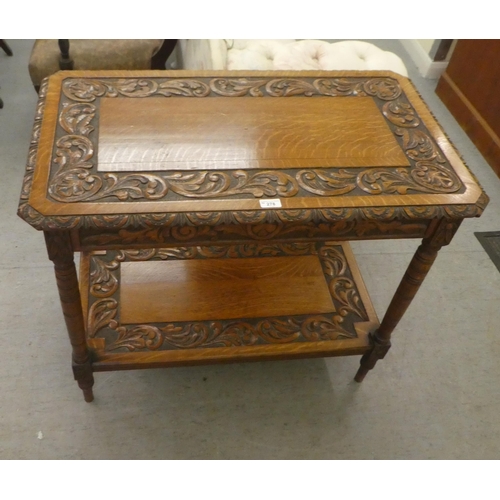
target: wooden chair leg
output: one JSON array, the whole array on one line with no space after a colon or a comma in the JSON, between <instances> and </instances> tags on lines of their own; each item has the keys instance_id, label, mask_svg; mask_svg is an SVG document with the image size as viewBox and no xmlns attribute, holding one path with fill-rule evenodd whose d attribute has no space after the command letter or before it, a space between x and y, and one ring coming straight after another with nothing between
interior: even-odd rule
<instances>
[{"instance_id":1,"label":"wooden chair leg","mask_svg":"<svg viewBox=\"0 0 500 500\"><path fill-rule=\"evenodd\" d=\"M152 57L151 62L151 69L156 70L154 69L162 70L166 69L166 62L169 57L175 48L178 39L165 39L161 47L157 53Z\"/></svg>"},{"instance_id":2,"label":"wooden chair leg","mask_svg":"<svg viewBox=\"0 0 500 500\"><path fill-rule=\"evenodd\" d=\"M2 39L0 39L0 46L8 56L13 56L13 53L11 49L7 43Z\"/></svg>"}]
</instances>

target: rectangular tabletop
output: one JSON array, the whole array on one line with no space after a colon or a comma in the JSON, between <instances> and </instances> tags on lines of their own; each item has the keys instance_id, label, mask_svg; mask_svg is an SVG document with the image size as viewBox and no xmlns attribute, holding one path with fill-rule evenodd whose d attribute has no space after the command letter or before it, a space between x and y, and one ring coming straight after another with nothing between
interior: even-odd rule
<instances>
[{"instance_id":1,"label":"rectangular tabletop","mask_svg":"<svg viewBox=\"0 0 500 500\"><path fill-rule=\"evenodd\" d=\"M299 221L358 220L429 219L441 217L460 218L480 215L488 200L408 79L391 72L198 72L178 71L134 72L83 72L73 71L54 74L42 87L30 157L20 204L20 215L37 228L48 230L82 227L144 226L154 224L197 226L218 221L222 223L295 222Z\"/></svg>"}]
</instances>

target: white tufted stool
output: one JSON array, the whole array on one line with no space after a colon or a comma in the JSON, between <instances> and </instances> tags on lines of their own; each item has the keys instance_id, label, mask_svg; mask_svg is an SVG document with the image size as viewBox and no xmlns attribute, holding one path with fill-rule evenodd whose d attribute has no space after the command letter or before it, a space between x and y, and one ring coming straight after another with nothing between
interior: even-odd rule
<instances>
[{"instance_id":1,"label":"white tufted stool","mask_svg":"<svg viewBox=\"0 0 500 500\"><path fill-rule=\"evenodd\" d=\"M382 50L370 43L358 41L346 41L331 43L318 40L180 40L180 45L182 64L183 69L217 69L240 70L391 70L405 76L409 76L402 60L394 53Z\"/></svg>"}]
</instances>

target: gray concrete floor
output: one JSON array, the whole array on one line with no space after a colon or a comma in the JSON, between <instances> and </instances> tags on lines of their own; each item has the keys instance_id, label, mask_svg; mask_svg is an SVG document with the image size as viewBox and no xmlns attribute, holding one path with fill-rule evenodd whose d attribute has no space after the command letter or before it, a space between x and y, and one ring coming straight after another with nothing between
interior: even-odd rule
<instances>
[{"instance_id":1,"label":"gray concrete floor","mask_svg":"<svg viewBox=\"0 0 500 500\"><path fill-rule=\"evenodd\" d=\"M37 97L29 81L27 66L32 41L9 40L15 56L9 59L0 51L0 94L6 106L0 112L0 161L2 194L0 198L0 319L0 459L451 459L498 459L500 455L500 343L497 327L500 323L500 275L472 233L499 230L500 182L434 93L436 81L422 79L398 41L376 40L375 44L398 53L405 61L411 78L492 200L481 219L466 220L451 245L442 251L424 284L393 336L393 348L360 385L352 382L360 357L275 362L96 374L95 403L85 403L70 370L70 351L51 267L47 259L42 235L16 216L17 206ZM377 312L381 317L418 243L414 241L360 242L352 244Z\"/></svg>"}]
</instances>

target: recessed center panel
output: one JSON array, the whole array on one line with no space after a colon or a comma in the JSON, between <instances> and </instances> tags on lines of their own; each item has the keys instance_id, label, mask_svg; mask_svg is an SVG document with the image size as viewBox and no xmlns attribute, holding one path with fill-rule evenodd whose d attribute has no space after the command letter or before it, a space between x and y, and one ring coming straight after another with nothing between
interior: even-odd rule
<instances>
[{"instance_id":1,"label":"recessed center panel","mask_svg":"<svg viewBox=\"0 0 500 500\"><path fill-rule=\"evenodd\" d=\"M260 258L127 262L121 263L120 310L120 322L124 324L216 320L326 313L335 311L321 265L316 255L295 257L269 257Z\"/></svg>"},{"instance_id":2,"label":"recessed center panel","mask_svg":"<svg viewBox=\"0 0 500 500\"><path fill-rule=\"evenodd\" d=\"M409 166L407 158L396 141L382 114L370 97L293 97L271 98L248 97L238 98L223 97L213 98L150 97L146 98L102 98L100 104L98 161L98 171L156 171L179 170L262 169L332 167Z\"/></svg>"}]
</instances>

